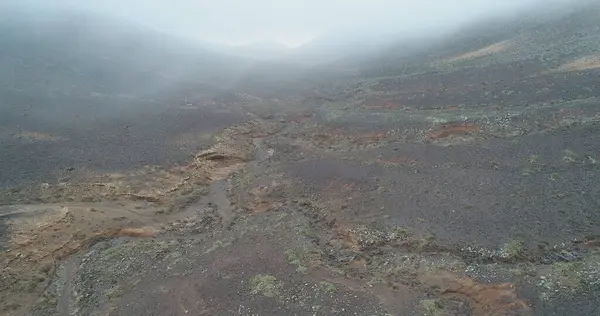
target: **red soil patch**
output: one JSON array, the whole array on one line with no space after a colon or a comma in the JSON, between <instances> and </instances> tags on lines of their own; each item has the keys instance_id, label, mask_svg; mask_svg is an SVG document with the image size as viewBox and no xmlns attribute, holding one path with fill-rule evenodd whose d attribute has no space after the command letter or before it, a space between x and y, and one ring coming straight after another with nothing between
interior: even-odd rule
<instances>
[{"instance_id":1,"label":"red soil patch","mask_svg":"<svg viewBox=\"0 0 600 316\"><path fill-rule=\"evenodd\" d=\"M600 248L600 236L594 236L586 238L581 245L586 248Z\"/></svg>"},{"instance_id":2,"label":"red soil patch","mask_svg":"<svg viewBox=\"0 0 600 316\"><path fill-rule=\"evenodd\" d=\"M513 285L509 283L493 284L486 284L478 283L469 278L459 276L449 273L430 275L422 277L423 283L434 288L438 289L440 295L464 300L470 304L473 310L474 315L479 316L498 316L521 315L530 315L530 308L527 302L519 298Z\"/></svg>"},{"instance_id":3,"label":"red soil patch","mask_svg":"<svg viewBox=\"0 0 600 316\"><path fill-rule=\"evenodd\" d=\"M477 125L470 123L453 123L449 124L443 125L437 129L433 130L428 133L428 139L435 140L445 138L450 136L470 134L473 133L480 132L481 128Z\"/></svg>"},{"instance_id":4,"label":"red soil patch","mask_svg":"<svg viewBox=\"0 0 600 316\"><path fill-rule=\"evenodd\" d=\"M354 272L360 274L365 273L368 271L366 259L360 258L359 259L355 259L348 263L348 268L352 270Z\"/></svg>"},{"instance_id":5,"label":"red soil patch","mask_svg":"<svg viewBox=\"0 0 600 316\"><path fill-rule=\"evenodd\" d=\"M581 71L596 69L600 68L600 55L592 55L590 56L586 56L575 60L566 64L562 65L558 68L551 71L556 72Z\"/></svg>"},{"instance_id":6,"label":"red soil patch","mask_svg":"<svg viewBox=\"0 0 600 316\"><path fill-rule=\"evenodd\" d=\"M154 229L150 228L125 228L118 231L117 236L136 237L143 237L147 238L155 236L156 232Z\"/></svg>"},{"instance_id":7,"label":"red soil patch","mask_svg":"<svg viewBox=\"0 0 600 316\"><path fill-rule=\"evenodd\" d=\"M358 241L353 232L349 229L338 223L340 221L336 221L333 223L335 235L335 238L339 240L344 247L351 250L355 252L360 252L361 248Z\"/></svg>"},{"instance_id":8,"label":"red soil patch","mask_svg":"<svg viewBox=\"0 0 600 316\"><path fill-rule=\"evenodd\" d=\"M272 196L276 188L272 186L259 186L250 190L249 193L252 200L246 207L253 213L264 213L268 211L272 210L283 205L284 204Z\"/></svg>"},{"instance_id":9,"label":"red soil patch","mask_svg":"<svg viewBox=\"0 0 600 316\"><path fill-rule=\"evenodd\" d=\"M488 284L480 283L470 278L449 272L441 271L431 273L417 274L417 283L432 290L438 297L458 300L467 303L472 310L474 316L527 316L531 315L531 309L527 301L520 299L515 287L511 283ZM362 253L363 249L360 244L359 239L354 231L338 220L332 226L335 233L335 237L342 246L356 253ZM362 258L357 258L348 263L347 267L355 273L366 273L368 269L366 260Z\"/></svg>"}]
</instances>

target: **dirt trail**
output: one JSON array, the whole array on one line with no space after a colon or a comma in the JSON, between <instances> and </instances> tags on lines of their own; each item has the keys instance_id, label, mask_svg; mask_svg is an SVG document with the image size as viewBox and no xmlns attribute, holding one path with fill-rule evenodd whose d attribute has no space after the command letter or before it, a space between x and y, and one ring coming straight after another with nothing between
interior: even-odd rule
<instances>
[{"instance_id":1,"label":"dirt trail","mask_svg":"<svg viewBox=\"0 0 600 316\"><path fill-rule=\"evenodd\" d=\"M66 258L62 264L60 270L58 274L58 278L57 282L61 284L62 289L60 290L60 294L57 305L57 309L60 315L72 315L77 314L73 307L74 303L72 294L74 290L75 275L76 269L75 265L76 265L74 258Z\"/></svg>"},{"instance_id":2,"label":"dirt trail","mask_svg":"<svg viewBox=\"0 0 600 316\"><path fill-rule=\"evenodd\" d=\"M228 226L232 221L234 217L234 209L227 195L230 185L224 180L220 180L213 183L210 187L210 194L209 192L210 201L215 204L222 219L224 226Z\"/></svg>"}]
</instances>

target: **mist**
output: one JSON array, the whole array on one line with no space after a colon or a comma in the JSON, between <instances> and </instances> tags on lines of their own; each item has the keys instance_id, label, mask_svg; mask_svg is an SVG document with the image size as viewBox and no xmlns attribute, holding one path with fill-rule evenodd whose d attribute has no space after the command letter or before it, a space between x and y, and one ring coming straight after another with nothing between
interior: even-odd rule
<instances>
[{"instance_id":1,"label":"mist","mask_svg":"<svg viewBox=\"0 0 600 316\"><path fill-rule=\"evenodd\" d=\"M455 1L429 0L414 1L366 0L341 1L297 0L276 1L268 0L244 1L238 0L206 1L182 0L177 1L141 0L119 1L115 0L65 1L39 0L18 1L19 6L26 7L42 12L56 12L62 9L77 9L116 16L164 32L179 36L198 40L230 44L245 44L260 41L274 41L293 47L299 46L318 37L337 35L347 38L371 36L388 36L392 34L415 35L449 31L471 21L494 16L514 14L519 11L549 1L533 0L508 0L504 1L482 0L459 0ZM11 3L6 1L5 6Z\"/></svg>"},{"instance_id":2,"label":"mist","mask_svg":"<svg viewBox=\"0 0 600 316\"><path fill-rule=\"evenodd\" d=\"M538 16L549 7L573 6L586 0L509 0L500 2L489 0L459 0L451 2L438 0L404 1L375 0L281 1L260 0L254 1L227 0L216 2L186 0L172 1L148 0L92 0L83 2L74 0L20 0L0 2L0 25L21 20L28 21L28 25L8 29L9 42L16 45L12 51L10 44L3 49L9 53L0 57L0 70L15 75L3 77L3 83L22 99L21 85L27 83L27 90L37 89L55 97L57 93L71 98L85 91L93 96L108 95L125 101L140 96L159 95L163 98L210 91L214 94L244 85L263 92L289 91L289 87L299 86L282 79L291 80L294 74L304 75L302 67L319 65L321 77L332 70L327 65L345 58L344 71L358 68L356 60L372 58L374 63L384 65L397 63L392 57L387 64L377 59L377 55L392 47L394 55L411 51L411 47L437 41L473 24L516 16L524 12L535 12ZM29 67L20 67L24 60ZM52 89L48 89L48 82L52 82Z\"/></svg>"}]
</instances>

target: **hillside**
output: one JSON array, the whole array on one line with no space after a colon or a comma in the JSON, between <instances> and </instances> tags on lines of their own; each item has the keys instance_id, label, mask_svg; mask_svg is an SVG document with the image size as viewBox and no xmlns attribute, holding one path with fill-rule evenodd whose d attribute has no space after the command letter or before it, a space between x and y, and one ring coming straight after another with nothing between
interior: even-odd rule
<instances>
[{"instance_id":1,"label":"hillside","mask_svg":"<svg viewBox=\"0 0 600 316\"><path fill-rule=\"evenodd\" d=\"M551 68L556 67L580 57L595 54L600 40L598 34L599 26L596 21L600 13L600 5L592 1L582 2L578 6L562 4L558 1L537 10L507 17L487 19L483 21L468 24L449 36L435 37L426 40L418 39L405 41L374 58L367 59L362 66L365 74L376 75L384 69L386 71L378 75L406 75L434 72L449 72L465 68L507 64L519 62L524 63L535 64L541 68Z\"/></svg>"},{"instance_id":2,"label":"hillside","mask_svg":"<svg viewBox=\"0 0 600 316\"><path fill-rule=\"evenodd\" d=\"M33 89L51 92L53 90L63 93L80 93L84 92L146 94L155 87L171 86L181 82L216 81L221 77L243 68L243 61L218 55L189 42L108 17L87 16L77 12L62 12L52 19L38 19L15 14L15 18L8 18L4 11L0 29L3 43L2 50L2 73L12 73L16 76L9 81L7 76L3 76L3 83L13 90Z\"/></svg>"},{"instance_id":3,"label":"hillside","mask_svg":"<svg viewBox=\"0 0 600 316\"><path fill-rule=\"evenodd\" d=\"M370 106L369 102L386 103L388 107L407 107L413 109L434 109L446 107L524 106L582 99L596 96L598 84L595 78L598 67L598 48L600 44L600 25L596 22L600 12L600 5L592 3L585 7L566 10L548 8L514 18L493 20L482 24L472 24L453 35L439 40L409 41L369 59L363 59L362 63L349 66L361 69L355 77L361 89L345 91L357 106Z\"/></svg>"},{"instance_id":4,"label":"hillside","mask_svg":"<svg viewBox=\"0 0 600 316\"><path fill-rule=\"evenodd\" d=\"M31 180L47 179L49 173L76 165L89 168L123 167L148 163L164 163L169 156L181 159L191 154L179 148L165 145L169 131L181 126L201 130L220 125L213 120L223 120L227 125L238 120L242 112L230 116L220 114L208 121L202 118L208 113L190 113L184 108L213 102L216 97L225 93L249 65L246 61L217 54L188 42L113 18L66 11L43 19L35 15L3 11L0 20L0 100L0 143L3 149L0 155L0 186ZM151 123L160 117L162 124ZM24 155L29 157L29 161L22 161ZM120 153L111 157L110 152Z\"/></svg>"}]
</instances>

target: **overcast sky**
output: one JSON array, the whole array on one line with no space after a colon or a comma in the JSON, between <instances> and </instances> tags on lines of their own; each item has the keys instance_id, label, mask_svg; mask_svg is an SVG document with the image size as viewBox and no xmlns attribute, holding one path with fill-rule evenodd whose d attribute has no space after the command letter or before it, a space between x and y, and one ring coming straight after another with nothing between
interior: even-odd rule
<instances>
[{"instance_id":1,"label":"overcast sky","mask_svg":"<svg viewBox=\"0 0 600 316\"><path fill-rule=\"evenodd\" d=\"M67 3L128 18L137 22L165 31L189 37L233 43L241 43L267 39L271 39L295 46L317 36L337 31L363 29L374 32L412 33L454 27L462 23L491 14L499 14L514 11L541 0L292 0L46 0L20 0L20 2L51 3Z\"/></svg>"}]
</instances>

